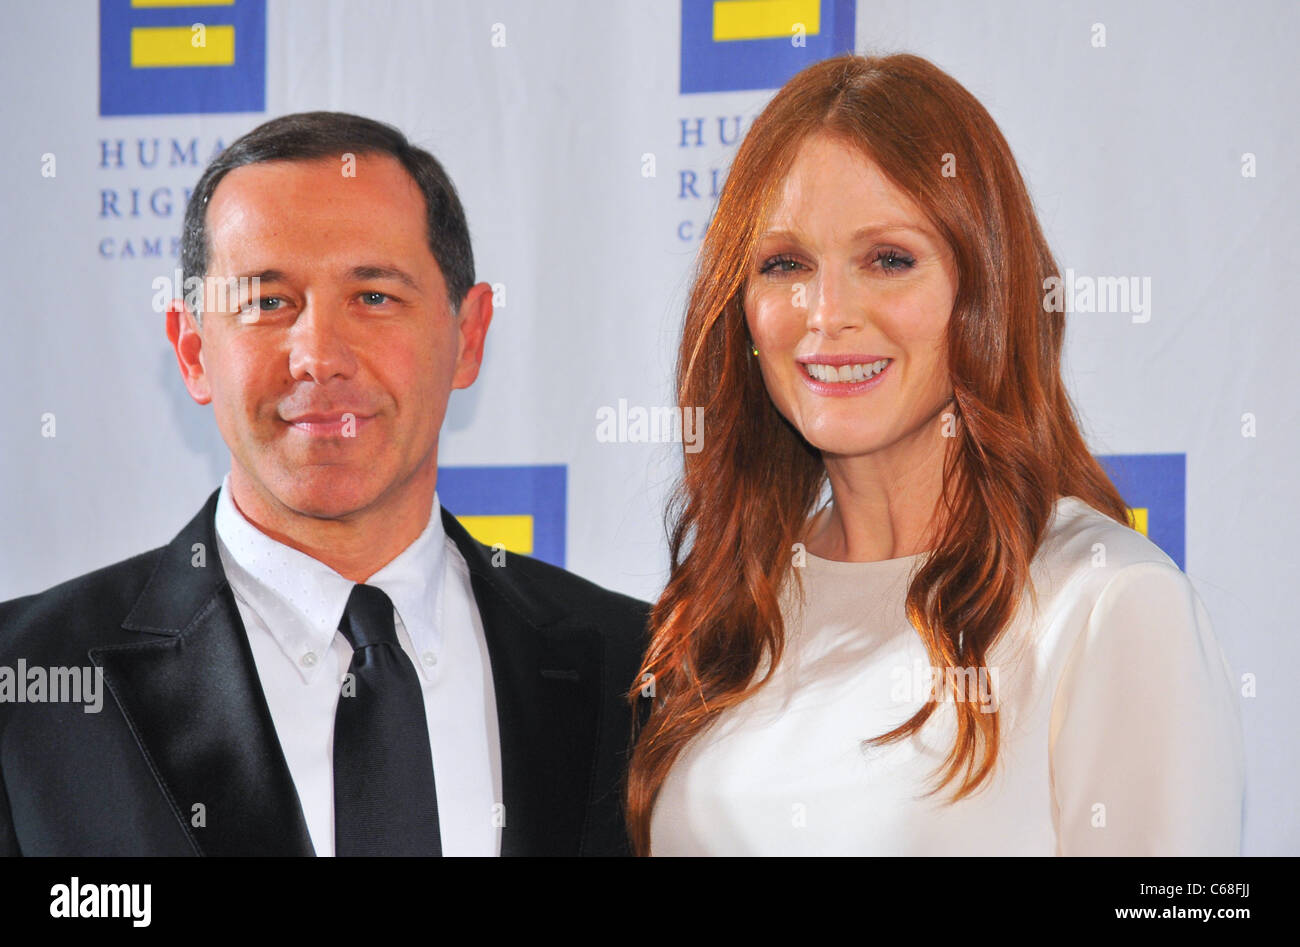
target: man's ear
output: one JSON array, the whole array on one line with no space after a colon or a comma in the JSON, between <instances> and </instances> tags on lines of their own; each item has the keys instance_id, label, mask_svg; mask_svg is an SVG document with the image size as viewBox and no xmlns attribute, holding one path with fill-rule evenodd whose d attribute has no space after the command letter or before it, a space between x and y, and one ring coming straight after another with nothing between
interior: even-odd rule
<instances>
[{"instance_id":1,"label":"man's ear","mask_svg":"<svg viewBox=\"0 0 1300 947\"><path fill-rule=\"evenodd\" d=\"M457 319L459 349L451 387L458 389L468 388L475 380L479 372L484 351L485 338L493 313L493 296L491 286L486 282L473 285L462 301Z\"/></svg>"},{"instance_id":2,"label":"man's ear","mask_svg":"<svg viewBox=\"0 0 1300 947\"><path fill-rule=\"evenodd\" d=\"M175 299L166 309L166 335L174 350L184 383L191 397L199 404L208 404L212 399L211 390L205 368L202 361L202 336L195 317L183 300Z\"/></svg>"}]
</instances>

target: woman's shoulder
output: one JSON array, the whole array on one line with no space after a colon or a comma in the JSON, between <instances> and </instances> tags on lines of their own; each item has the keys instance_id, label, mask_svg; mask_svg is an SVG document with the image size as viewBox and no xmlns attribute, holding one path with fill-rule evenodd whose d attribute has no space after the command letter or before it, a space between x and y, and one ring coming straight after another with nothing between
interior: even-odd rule
<instances>
[{"instance_id":1,"label":"woman's shoulder","mask_svg":"<svg viewBox=\"0 0 1300 947\"><path fill-rule=\"evenodd\" d=\"M1042 633L1033 639L1050 652L1056 679L1070 667L1109 668L1116 662L1128 661L1144 666L1153 661L1180 661L1187 666L1210 661L1216 650L1210 618L1190 579L1163 550L1141 533L1117 521L1076 496L1058 499L1050 524L1032 564L1033 592L1029 605L1036 605L1036 626ZM1217 667L1203 673L1220 673Z\"/></svg>"},{"instance_id":2,"label":"woman's shoulder","mask_svg":"<svg viewBox=\"0 0 1300 947\"><path fill-rule=\"evenodd\" d=\"M1058 499L1043 539L1035 556L1032 568L1036 589L1050 593L1069 590L1093 601L1120 576L1131 578L1141 575L1159 576L1167 583L1180 584L1187 581L1177 564L1149 538L1131 527L1119 522L1077 496L1065 496Z\"/></svg>"},{"instance_id":3,"label":"woman's shoulder","mask_svg":"<svg viewBox=\"0 0 1300 947\"><path fill-rule=\"evenodd\" d=\"M1149 538L1128 525L1121 523L1076 496L1064 496L1058 499L1038 553L1044 557L1070 561L1086 561L1092 568L1108 565L1118 568L1137 563L1160 563L1177 567L1172 559Z\"/></svg>"}]
</instances>

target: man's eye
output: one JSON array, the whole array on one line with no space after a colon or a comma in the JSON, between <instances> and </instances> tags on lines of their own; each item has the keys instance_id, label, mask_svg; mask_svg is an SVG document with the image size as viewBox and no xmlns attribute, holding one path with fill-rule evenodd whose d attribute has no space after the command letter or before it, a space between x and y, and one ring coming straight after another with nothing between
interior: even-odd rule
<instances>
[{"instance_id":1,"label":"man's eye","mask_svg":"<svg viewBox=\"0 0 1300 947\"><path fill-rule=\"evenodd\" d=\"M241 311L245 312L274 311L282 307L283 301L282 297L263 297L249 301L241 307Z\"/></svg>"},{"instance_id":2,"label":"man's eye","mask_svg":"<svg viewBox=\"0 0 1300 947\"><path fill-rule=\"evenodd\" d=\"M363 292L360 297L363 302L369 305L380 305L392 299L386 294L378 292Z\"/></svg>"}]
</instances>

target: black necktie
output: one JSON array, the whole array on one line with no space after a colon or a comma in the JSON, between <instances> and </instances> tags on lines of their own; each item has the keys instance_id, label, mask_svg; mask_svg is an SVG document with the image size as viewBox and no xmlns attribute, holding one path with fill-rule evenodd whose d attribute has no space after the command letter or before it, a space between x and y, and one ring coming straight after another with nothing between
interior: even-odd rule
<instances>
[{"instance_id":1,"label":"black necktie","mask_svg":"<svg viewBox=\"0 0 1300 947\"><path fill-rule=\"evenodd\" d=\"M352 589L339 629L354 649L337 708L334 732L335 851L337 856L406 855L442 855L434 776L426 714L417 672L397 641L391 599L377 587L357 583Z\"/></svg>"}]
</instances>

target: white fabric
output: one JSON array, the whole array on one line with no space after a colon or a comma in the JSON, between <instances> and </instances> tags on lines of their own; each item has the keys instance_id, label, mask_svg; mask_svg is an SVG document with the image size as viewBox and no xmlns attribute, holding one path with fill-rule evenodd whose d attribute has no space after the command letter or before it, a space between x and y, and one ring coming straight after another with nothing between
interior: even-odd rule
<instances>
[{"instance_id":1,"label":"white fabric","mask_svg":"<svg viewBox=\"0 0 1300 947\"><path fill-rule=\"evenodd\" d=\"M859 744L904 722L925 702L930 684L928 654L903 612L908 577L923 555L869 563L834 562L810 556L800 572L806 591L801 608L789 588L783 598L790 643L771 681L686 746L663 786L651 821L653 854L1088 855L1239 854L1244 770L1241 722L1231 671L1214 637L1208 615L1187 577L1152 543L1076 498L1062 498L1031 569L1038 598L1038 618L1025 602L988 659L1000 723L999 761L990 784L974 796L948 805L953 783L939 797L921 798L954 742L954 703L941 703L918 737L865 751ZM970 699L988 697L973 686Z\"/></svg>"},{"instance_id":2,"label":"white fabric","mask_svg":"<svg viewBox=\"0 0 1300 947\"><path fill-rule=\"evenodd\" d=\"M353 652L338 628L354 583L319 561L265 535L244 517L230 497L228 474L221 487L215 518L221 562L232 587L284 756L296 788L316 854L334 855L333 726L340 689ZM419 537L366 583L380 588L394 601L396 637L419 672L434 762L443 855L498 855L501 847L496 805L502 799L499 739L489 656L465 561L443 528L436 495L429 523Z\"/></svg>"}]
</instances>

